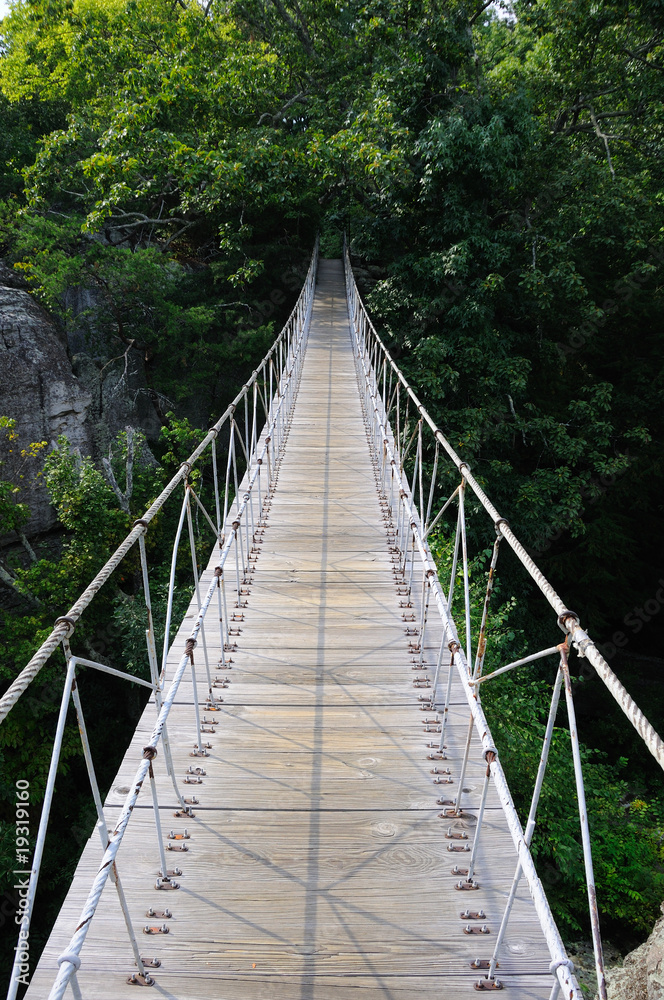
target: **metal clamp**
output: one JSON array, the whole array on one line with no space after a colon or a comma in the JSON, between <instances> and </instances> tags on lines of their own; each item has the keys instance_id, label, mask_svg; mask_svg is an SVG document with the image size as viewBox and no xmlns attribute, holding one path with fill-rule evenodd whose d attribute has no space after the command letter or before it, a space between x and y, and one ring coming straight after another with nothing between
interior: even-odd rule
<instances>
[{"instance_id":1,"label":"metal clamp","mask_svg":"<svg viewBox=\"0 0 664 1000\"><path fill-rule=\"evenodd\" d=\"M74 968L75 973L80 969L81 963L81 958L77 953L71 952L65 952L58 957L57 961L58 967L65 962L71 964Z\"/></svg>"},{"instance_id":2,"label":"metal clamp","mask_svg":"<svg viewBox=\"0 0 664 1000\"><path fill-rule=\"evenodd\" d=\"M54 628L63 623L67 624L68 628L66 638L68 638L72 635L77 623L77 621L72 618L65 615L66 616L61 616L55 619Z\"/></svg>"},{"instance_id":3,"label":"metal clamp","mask_svg":"<svg viewBox=\"0 0 664 1000\"><path fill-rule=\"evenodd\" d=\"M497 979L492 980L484 979L486 980L481 980L474 983L474 989L477 991L487 991L502 990L504 987L502 982ZM471 963L471 967L474 967Z\"/></svg>"},{"instance_id":4,"label":"metal clamp","mask_svg":"<svg viewBox=\"0 0 664 1000\"><path fill-rule=\"evenodd\" d=\"M169 878L164 878L158 877L155 884L155 889L160 890L176 890L180 888L179 883L173 881Z\"/></svg>"},{"instance_id":5,"label":"metal clamp","mask_svg":"<svg viewBox=\"0 0 664 1000\"><path fill-rule=\"evenodd\" d=\"M155 981L149 974L142 975L137 973L134 973L127 978L127 984L132 985L143 986L150 987L154 985Z\"/></svg>"},{"instance_id":6,"label":"metal clamp","mask_svg":"<svg viewBox=\"0 0 664 1000\"><path fill-rule=\"evenodd\" d=\"M580 621L580 617L576 612L569 610L565 610L558 616L557 621L558 625L565 634L568 634L570 630L566 623L569 618L573 619L578 624Z\"/></svg>"}]
</instances>

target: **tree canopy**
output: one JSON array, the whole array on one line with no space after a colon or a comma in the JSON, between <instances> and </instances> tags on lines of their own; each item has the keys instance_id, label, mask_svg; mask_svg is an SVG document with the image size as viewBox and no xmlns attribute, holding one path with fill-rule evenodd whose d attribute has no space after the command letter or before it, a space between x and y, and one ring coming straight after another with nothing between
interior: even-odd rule
<instances>
[{"instance_id":1,"label":"tree canopy","mask_svg":"<svg viewBox=\"0 0 664 1000\"><path fill-rule=\"evenodd\" d=\"M378 328L430 411L539 563L598 638L622 649L630 614L658 590L663 547L664 335L662 328L664 243L664 4L659 0L515 0L509 9L477 0L15 0L1 27L0 230L3 255L26 279L64 331L81 329L99 367L132 353L139 359L165 438L151 446L163 463L168 436L182 434L184 416L204 427L266 349L299 288L300 270L320 229L324 254L338 256L345 231L362 291ZM69 541L46 575L81 581L89 554L85 522L70 522L60 499L68 489L84 507L89 484L102 491L108 545L126 520L94 463L72 464L64 441L49 467L49 485ZM603 856L609 884L629 843L648 829L642 871L659 864L660 806L649 775L640 786L608 782L609 765L588 753L606 843L614 836L608 798L624 797L626 840ZM512 637L544 631L526 587L507 566L504 593ZM538 676L503 736L515 753L520 734L539 731ZM639 752L626 736L608 745L590 701L585 705L590 742L616 762ZM21 653L41 620L34 606L2 613ZM641 886L623 918L640 934L660 901ZM627 634L630 654L658 655L657 616ZM6 530L17 531L26 519L14 484L1 492ZM141 633L128 610L132 594L119 587L111 611L125 630ZM580 927L580 909L558 903L567 929ZM479 560L490 534L478 527L471 541ZM162 474L152 468L137 495L148 496ZM86 292L86 309L72 310L70 289ZM29 590L31 569L16 569L17 587ZM7 652L6 677L22 665ZM569 837L559 858L573 854ZM565 863L550 857L559 875Z\"/></svg>"}]
</instances>

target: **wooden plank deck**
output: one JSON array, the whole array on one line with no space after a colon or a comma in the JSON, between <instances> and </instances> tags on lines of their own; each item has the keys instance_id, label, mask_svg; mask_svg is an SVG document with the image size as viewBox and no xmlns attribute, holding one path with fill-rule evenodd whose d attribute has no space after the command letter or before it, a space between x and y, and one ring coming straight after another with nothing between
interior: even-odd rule
<instances>
[{"instance_id":1,"label":"wooden plank deck","mask_svg":"<svg viewBox=\"0 0 664 1000\"><path fill-rule=\"evenodd\" d=\"M205 769L200 785L185 786L200 799L193 820L173 819L176 800L160 754L156 762L162 829L188 830L187 851L168 854L183 871L178 892L155 890L159 859L149 788L143 788L118 856L118 866L143 955L160 958L152 993L175 1000L341 1000L361 989L366 1000L416 995L443 1000L474 995L473 958L489 958L515 866L515 853L496 795L490 792L479 856L477 892L457 892L452 868L468 858L448 851L447 827L474 837L475 815L485 768L476 739L466 780L468 815L455 821L441 819L437 798L455 793L456 785L434 785L420 703L390 562L357 389L340 262L322 261L306 358L288 443L230 670L218 675L230 681L220 711L203 713L215 721L209 757L193 760L193 688L186 676L167 724L179 781L191 765ZM113 887L108 883L84 947L79 978L84 1000L135 998L138 989L125 983L134 963ZM525 884L519 891L499 970L512 998L546 1000L551 988L548 953ZM85 848L70 891L27 993L29 1000L46 997L103 853L96 832ZM154 703L148 705L105 804L109 826L117 816L155 720ZM460 685L454 684L446 766L457 776L469 722ZM489 935L466 935L461 913L467 907L485 912ZM149 907L172 910L168 935L143 936L141 927L164 922L145 915ZM196 612L193 605L183 622L168 663L172 675ZM440 632L433 627L428 633L425 661L434 663ZM211 665L220 659L219 641L208 626L206 639ZM197 655L199 694L203 693L201 657ZM214 553L202 582L209 582L216 558Z\"/></svg>"}]
</instances>

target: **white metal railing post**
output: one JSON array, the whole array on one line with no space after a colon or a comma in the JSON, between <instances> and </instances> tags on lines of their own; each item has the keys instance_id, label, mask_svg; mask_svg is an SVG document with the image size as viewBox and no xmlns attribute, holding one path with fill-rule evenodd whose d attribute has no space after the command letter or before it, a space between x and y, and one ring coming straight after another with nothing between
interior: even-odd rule
<instances>
[{"instance_id":1,"label":"white metal railing post","mask_svg":"<svg viewBox=\"0 0 664 1000\"><path fill-rule=\"evenodd\" d=\"M561 668L565 692L573 759L583 851L586 885L587 889L596 974L597 976L599 1000L607 1000L607 995L602 944L599 921L588 818L578 734L571 682L567 659L567 646L561 646Z\"/></svg>"},{"instance_id":2,"label":"white metal railing post","mask_svg":"<svg viewBox=\"0 0 664 1000\"><path fill-rule=\"evenodd\" d=\"M469 576L469 567L465 512L465 480L462 480L461 488L459 494L459 517L461 529L462 562L463 572L464 601L465 613L465 627L466 641L465 654L468 665L472 664L470 595Z\"/></svg>"},{"instance_id":3,"label":"white metal railing post","mask_svg":"<svg viewBox=\"0 0 664 1000\"><path fill-rule=\"evenodd\" d=\"M187 489L185 489L181 510L172 552L166 612L160 681L160 686L164 684L169 647L170 631L172 616L178 549L187 509L188 499Z\"/></svg>"},{"instance_id":4,"label":"white metal railing post","mask_svg":"<svg viewBox=\"0 0 664 1000\"><path fill-rule=\"evenodd\" d=\"M62 745L72 685L74 680L75 662L70 656L67 661L67 668L55 735L53 751L48 773L34 853L30 870L27 891L24 897L25 904L22 908L21 921L19 925L20 932L29 931L34 903L40 872L47 829ZM22 949L16 948L6 1000L15 1000L20 983L19 979ZM16 875L26 875L28 871L18 871Z\"/></svg>"},{"instance_id":5,"label":"white metal railing post","mask_svg":"<svg viewBox=\"0 0 664 1000\"><path fill-rule=\"evenodd\" d=\"M198 611L201 606L200 584L196 548L196 544L191 511L191 489L188 487L186 491L186 511L194 584L194 591L197 603ZM200 636L204 655L204 659L208 689L208 696L211 701L213 700L209 662L204 623L201 627Z\"/></svg>"},{"instance_id":6,"label":"white metal railing post","mask_svg":"<svg viewBox=\"0 0 664 1000\"><path fill-rule=\"evenodd\" d=\"M72 684L72 698L75 707L85 760L98 819L97 824L103 852L108 841L108 832L89 742L83 710L75 678ZM130 916L129 911L117 867L114 862L110 876L116 890L139 975L146 975Z\"/></svg>"},{"instance_id":7,"label":"white metal railing post","mask_svg":"<svg viewBox=\"0 0 664 1000\"><path fill-rule=\"evenodd\" d=\"M536 824L536 816L541 792L543 785L558 707L562 681L562 671L558 668L554 685L547 724L541 752L539 765L524 835L525 844L530 847ZM522 868L520 862L518 862L498 934L496 940L487 978L492 979L495 975L499 954L522 873Z\"/></svg>"}]
</instances>

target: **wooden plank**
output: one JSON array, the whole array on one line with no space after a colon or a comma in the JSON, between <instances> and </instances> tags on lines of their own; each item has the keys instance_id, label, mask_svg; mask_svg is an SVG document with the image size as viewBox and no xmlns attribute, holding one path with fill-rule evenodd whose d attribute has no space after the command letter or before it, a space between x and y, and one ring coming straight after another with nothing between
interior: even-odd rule
<instances>
[{"instance_id":1,"label":"wooden plank","mask_svg":"<svg viewBox=\"0 0 664 1000\"><path fill-rule=\"evenodd\" d=\"M154 888L160 862L149 788L143 787L117 859L142 954L159 957L156 993L179 1000L333 1000L361 990L368 1000L419 994L440 1000L474 995L474 957L489 958L515 868L516 855L495 790L490 786L477 852L476 890L456 889L477 833L477 815L486 767L474 732L463 785L463 817L443 817L444 801L457 794L468 731L469 710L458 678L454 678L444 761L430 760L440 742L435 713L423 706L435 668L443 629L433 614L426 633L423 671L408 632L419 620L422 567L415 559L412 609L400 607L357 392L340 267L323 261L309 344L287 449L251 579L228 670L218 669L221 639L214 605L195 655L196 689L210 747L206 756L193 756L196 739L192 674L185 672L167 725L177 789L197 800L192 817L176 819L177 796L161 750L154 764L163 835L173 848L167 861L181 868L180 889L166 893ZM136 988L125 985L133 960L112 885L106 887L83 952L79 979L85 1000L135 998ZM500 974L517 1000L545 1000L550 992L549 958L527 889L521 885L502 954ZM103 850L96 833L86 847L71 888L26 996L44 998L80 914ZM156 707L148 704L105 802L107 823L114 825L155 722ZM172 678L198 608L192 601L169 655L167 676ZM170 907L169 934L145 937L141 927L165 923L145 912ZM465 934L465 908L483 911L488 934ZM230 683L213 689L216 712L207 707L206 653L211 678ZM225 571L226 602L234 609L234 567ZM201 579L205 587L213 577L215 552ZM167 839L187 827L188 840Z\"/></svg>"}]
</instances>

